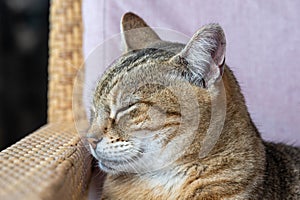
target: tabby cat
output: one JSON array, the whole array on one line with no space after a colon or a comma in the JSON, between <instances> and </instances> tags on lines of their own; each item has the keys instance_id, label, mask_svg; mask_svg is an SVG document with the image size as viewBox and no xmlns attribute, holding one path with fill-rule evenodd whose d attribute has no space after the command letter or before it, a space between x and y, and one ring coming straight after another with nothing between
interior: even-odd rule
<instances>
[{"instance_id":1,"label":"tabby cat","mask_svg":"<svg viewBox=\"0 0 300 200\"><path fill-rule=\"evenodd\" d=\"M99 81L93 95L93 102L91 108L91 124L87 134L87 138L92 154L99 162L100 169L107 173L103 188L102 199L150 200L183 199L252 199L270 199L274 200L293 199L300 199L300 148L263 141L250 117L238 84L232 72L225 64L225 54L226 42L224 32L218 24L208 24L199 29L186 45L164 41L139 17L132 13L126 13L121 20L121 26L125 48L124 54L113 63Z\"/></svg>"}]
</instances>

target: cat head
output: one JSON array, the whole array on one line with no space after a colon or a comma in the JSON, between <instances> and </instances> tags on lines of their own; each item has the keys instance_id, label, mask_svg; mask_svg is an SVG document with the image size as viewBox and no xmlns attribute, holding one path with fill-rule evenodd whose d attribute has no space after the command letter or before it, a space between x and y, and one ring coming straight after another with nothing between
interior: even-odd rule
<instances>
[{"instance_id":1,"label":"cat head","mask_svg":"<svg viewBox=\"0 0 300 200\"><path fill-rule=\"evenodd\" d=\"M200 144L195 144L195 140L202 140L210 124L213 98L210 94L221 79L224 68L226 43L223 29L217 24L208 24L197 31L186 45L164 41L139 17L132 13L126 13L121 20L121 28L125 53L113 63L98 82L93 97L93 102L91 108L91 123L87 136L92 154L99 162L100 168L109 173L144 173L166 167L179 161L183 155L199 153Z\"/></svg>"}]
</instances>

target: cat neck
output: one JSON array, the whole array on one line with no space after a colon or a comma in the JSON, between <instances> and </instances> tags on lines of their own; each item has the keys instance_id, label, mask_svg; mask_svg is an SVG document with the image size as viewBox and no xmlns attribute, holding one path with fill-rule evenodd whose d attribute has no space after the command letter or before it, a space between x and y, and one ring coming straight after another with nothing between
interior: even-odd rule
<instances>
[{"instance_id":1,"label":"cat neck","mask_svg":"<svg viewBox=\"0 0 300 200\"><path fill-rule=\"evenodd\" d=\"M223 82L226 94L226 115L222 131L219 138L212 151L211 154L219 154L241 152L247 152L248 155L258 156L264 157L263 155L264 149L261 137L248 112L248 110L245 101L238 83L236 79L231 70L227 67L225 67L223 78Z\"/></svg>"}]
</instances>

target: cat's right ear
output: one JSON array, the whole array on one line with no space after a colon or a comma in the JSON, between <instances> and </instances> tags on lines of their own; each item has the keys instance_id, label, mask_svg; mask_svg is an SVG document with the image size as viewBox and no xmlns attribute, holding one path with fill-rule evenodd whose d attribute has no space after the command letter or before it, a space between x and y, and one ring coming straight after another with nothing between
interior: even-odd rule
<instances>
[{"instance_id":1,"label":"cat's right ear","mask_svg":"<svg viewBox=\"0 0 300 200\"><path fill-rule=\"evenodd\" d=\"M124 14L121 20L121 28L123 43L124 48L125 52L136 49L141 49L146 47L151 44L160 40L159 36L146 24L144 20L135 14L130 12L129 12L125 14Z\"/></svg>"},{"instance_id":2,"label":"cat's right ear","mask_svg":"<svg viewBox=\"0 0 300 200\"><path fill-rule=\"evenodd\" d=\"M224 32L220 25L216 24L209 24L204 26L196 32L182 51L171 59L171 62L179 66L183 72L184 76L191 82L197 85L200 85L208 88L221 78L224 69L225 63L225 57L226 41Z\"/></svg>"}]
</instances>

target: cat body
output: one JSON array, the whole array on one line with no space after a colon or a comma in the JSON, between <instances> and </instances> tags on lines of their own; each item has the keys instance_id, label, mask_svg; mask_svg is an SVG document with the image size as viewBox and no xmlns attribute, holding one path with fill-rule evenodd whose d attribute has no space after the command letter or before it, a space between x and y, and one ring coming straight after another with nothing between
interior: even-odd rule
<instances>
[{"instance_id":1,"label":"cat body","mask_svg":"<svg viewBox=\"0 0 300 200\"><path fill-rule=\"evenodd\" d=\"M98 160L100 168L108 174L104 183L102 199L145 199L149 200L170 199L280 199L300 199L300 149L282 144L267 143L263 141L250 117L238 84L232 72L225 63L225 51L226 43L223 31L219 25L211 24L204 27L197 32L187 45L162 41L154 31L148 27L144 21L134 14L128 13L123 16L122 23L126 52L114 62L98 83L93 98L91 125L87 135L93 156ZM214 134L219 131L214 137L206 137Z\"/></svg>"}]
</instances>

